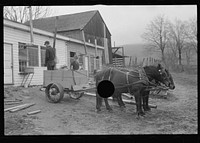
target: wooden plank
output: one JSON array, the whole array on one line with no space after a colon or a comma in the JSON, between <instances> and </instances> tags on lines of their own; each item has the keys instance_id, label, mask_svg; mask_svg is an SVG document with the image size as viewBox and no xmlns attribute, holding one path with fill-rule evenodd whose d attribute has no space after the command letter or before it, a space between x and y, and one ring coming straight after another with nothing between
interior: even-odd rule
<instances>
[{"instance_id":1,"label":"wooden plank","mask_svg":"<svg viewBox=\"0 0 200 143\"><path fill-rule=\"evenodd\" d=\"M16 108L8 111L13 112L14 112L24 109L28 108L34 105L35 105L35 103L31 103L26 105L25 106Z\"/></svg>"},{"instance_id":2,"label":"wooden plank","mask_svg":"<svg viewBox=\"0 0 200 143\"><path fill-rule=\"evenodd\" d=\"M23 104L21 105L20 105L12 107L5 109L4 108L4 112L14 109L26 106L27 105L29 104Z\"/></svg>"},{"instance_id":3,"label":"wooden plank","mask_svg":"<svg viewBox=\"0 0 200 143\"><path fill-rule=\"evenodd\" d=\"M16 102L23 101L21 99L9 100L4 99L4 102Z\"/></svg>"},{"instance_id":4,"label":"wooden plank","mask_svg":"<svg viewBox=\"0 0 200 143\"><path fill-rule=\"evenodd\" d=\"M36 114L41 112L41 110L35 110L37 111L28 112L27 114L29 115Z\"/></svg>"},{"instance_id":5,"label":"wooden plank","mask_svg":"<svg viewBox=\"0 0 200 143\"><path fill-rule=\"evenodd\" d=\"M3 103L6 105L10 105L23 103L19 101L17 102L13 102Z\"/></svg>"}]
</instances>

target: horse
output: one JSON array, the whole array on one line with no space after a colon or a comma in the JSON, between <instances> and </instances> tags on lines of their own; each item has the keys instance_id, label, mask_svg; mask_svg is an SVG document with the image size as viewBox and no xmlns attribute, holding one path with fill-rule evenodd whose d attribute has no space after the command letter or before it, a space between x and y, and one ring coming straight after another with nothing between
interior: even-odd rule
<instances>
[{"instance_id":1,"label":"horse","mask_svg":"<svg viewBox=\"0 0 200 143\"><path fill-rule=\"evenodd\" d=\"M117 99L118 103L120 107L125 108L125 105L122 100L121 93L125 93L129 92L130 94L134 95L136 103L137 111L136 111L138 116L146 114L142 111L142 103L141 103L143 100L143 107L144 111L149 111L150 109L148 105L148 101L149 91L144 90L147 89L150 85L154 85L149 80L149 78L153 76L156 80L161 82L165 84L165 85L169 85L169 83L166 72L160 64L158 64L158 66L145 67L143 71L142 68L141 68L133 70L122 69L110 68L105 69L96 73L95 79L96 81L96 86L98 86L99 82L103 80L109 80L113 83L115 87L115 91L112 97ZM96 92L96 106L97 112L101 111L100 106L101 108L102 102L102 97L99 96L98 92ZM112 109L108 103L107 98L104 98L105 103L106 107L107 110L111 111ZM151 72L149 71L151 68Z\"/></svg>"},{"instance_id":2,"label":"horse","mask_svg":"<svg viewBox=\"0 0 200 143\"><path fill-rule=\"evenodd\" d=\"M155 81L155 85L152 86L155 86L160 85L160 83L164 84L167 87L169 87L169 89L174 90L175 88L175 86L172 76L167 69L165 69L159 64L158 63L158 68L161 68L158 70L154 67L156 66L146 66L145 65L144 70L150 82ZM145 92L144 90L143 103L143 107L145 111L149 111L150 109L148 105L149 97L150 90L146 90Z\"/></svg>"}]
</instances>

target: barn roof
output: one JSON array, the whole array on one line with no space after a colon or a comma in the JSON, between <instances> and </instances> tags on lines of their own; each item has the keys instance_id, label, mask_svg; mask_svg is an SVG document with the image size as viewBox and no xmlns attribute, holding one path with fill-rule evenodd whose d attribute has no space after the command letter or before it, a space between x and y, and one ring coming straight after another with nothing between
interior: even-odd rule
<instances>
[{"instance_id":1,"label":"barn roof","mask_svg":"<svg viewBox=\"0 0 200 143\"><path fill-rule=\"evenodd\" d=\"M98 11L99 10L93 10L95 11L90 11L78 13L72 14L62 15L58 16L57 27L57 31L63 31L80 30L86 26L87 24L91 19ZM55 22L56 16L52 17L50 17L38 19L32 21L33 23L33 27L36 28L44 30L51 32L53 32L55 28ZM29 22L24 23L27 25L29 25Z\"/></svg>"}]
</instances>

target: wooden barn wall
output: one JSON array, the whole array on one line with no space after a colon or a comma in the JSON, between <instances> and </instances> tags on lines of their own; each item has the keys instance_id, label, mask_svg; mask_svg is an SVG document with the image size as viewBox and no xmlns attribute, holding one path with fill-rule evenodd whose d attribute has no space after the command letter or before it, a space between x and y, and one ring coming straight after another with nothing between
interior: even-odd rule
<instances>
[{"instance_id":1,"label":"wooden barn wall","mask_svg":"<svg viewBox=\"0 0 200 143\"><path fill-rule=\"evenodd\" d=\"M68 51L68 56L67 54L68 60L68 67L70 67L70 52L75 52L79 55L80 54L85 54L85 52L84 45L73 42L69 42L67 43ZM95 48L93 46L95 45L91 46L88 46L87 44L87 50L89 58L89 71L91 67L91 62L92 58L90 57L95 57ZM97 49L97 56L101 57L100 58L100 67L102 67L102 62L103 50L101 49ZM84 59L83 61L85 62Z\"/></svg>"},{"instance_id":2,"label":"wooden barn wall","mask_svg":"<svg viewBox=\"0 0 200 143\"><path fill-rule=\"evenodd\" d=\"M58 32L58 34L69 37L75 39L83 41L82 38L83 40L82 36L82 32L79 30L75 30L71 31L68 31Z\"/></svg>"},{"instance_id":3,"label":"wooden barn wall","mask_svg":"<svg viewBox=\"0 0 200 143\"><path fill-rule=\"evenodd\" d=\"M84 28L84 31L86 34L93 35L100 37L104 37L104 30L103 28L104 24L99 14L100 13L96 13L94 17L93 15L93 17L87 24Z\"/></svg>"},{"instance_id":4,"label":"wooden barn wall","mask_svg":"<svg viewBox=\"0 0 200 143\"><path fill-rule=\"evenodd\" d=\"M19 54L18 46L18 42L25 43L30 43L30 32L21 30L14 28L4 26L4 42L9 43L13 45L13 71L14 81L14 85L19 86L21 83L23 79L23 76L19 74L19 57L18 52ZM57 67L66 63L67 61L67 48L64 40L58 40L57 38L56 42L56 46L57 52L56 54L58 58L59 64L58 62ZM41 67L40 48L38 48L39 66L35 67L34 68L34 72L35 72L32 80L31 85L42 85L43 83L43 70L44 70L48 69L45 67ZM37 47L44 46L44 41L49 40L51 44L52 46L53 44L53 38L51 38L48 36L46 36L38 34L34 34L34 44L37 45L39 46Z\"/></svg>"}]
</instances>

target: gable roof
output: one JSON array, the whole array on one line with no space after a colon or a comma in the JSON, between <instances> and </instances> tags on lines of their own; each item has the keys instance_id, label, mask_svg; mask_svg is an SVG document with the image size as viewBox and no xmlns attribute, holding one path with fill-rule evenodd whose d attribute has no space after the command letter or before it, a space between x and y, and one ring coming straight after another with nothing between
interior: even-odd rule
<instances>
[{"instance_id":1,"label":"gable roof","mask_svg":"<svg viewBox=\"0 0 200 143\"><path fill-rule=\"evenodd\" d=\"M84 28L84 27L98 11L96 10L94 11L90 11L78 13L65 15L58 16L57 27L57 31L65 31L76 30ZM55 28L55 22L56 16L52 17L50 17L38 19L32 21L33 23L33 27L36 28L44 30L51 32L53 32ZM23 24L29 25L29 22L27 22Z\"/></svg>"}]
</instances>

